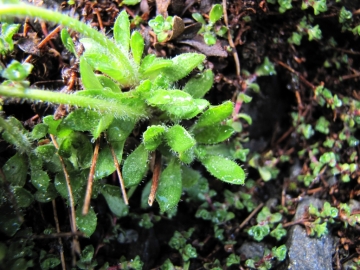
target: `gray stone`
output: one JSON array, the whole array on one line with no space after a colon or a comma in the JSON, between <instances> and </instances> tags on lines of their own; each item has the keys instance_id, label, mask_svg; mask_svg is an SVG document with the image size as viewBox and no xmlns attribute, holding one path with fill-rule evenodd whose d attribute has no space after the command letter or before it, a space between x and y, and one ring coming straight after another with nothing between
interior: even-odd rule
<instances>
[{"instance_id":1,"label":"gray stone","mask_svg":"<svg viewBox=\"0 0 360 270\"><path fill-rule=\"evenodd\" d=\"M264 254L265 249L265 245L262 243L251 242L245 241L237 251L237 252L242 258L251 259L255 258L256 257L262 258Z\"/></svg>"},{"instance_id":2,"label":"gray stone","mask_svg":"<svg viewBox=\"0 0 360 270\"><path fill-rule=\"evenodd\" d=\"M281 269L302 270L308 270L312 269L321 270L332 270L332 257L335 251L336 239L329 234L325 235L320 238L311 237L307 236L305 228L300 225L295 225L290 229L286 245L288 250L288 255L285 264ZM310 204L310 203L319 209L323 206L323 202L321 200L314 198L305 198L298 206L294 220L297 220L301 218Z\"/></svg>"}]
</instances>

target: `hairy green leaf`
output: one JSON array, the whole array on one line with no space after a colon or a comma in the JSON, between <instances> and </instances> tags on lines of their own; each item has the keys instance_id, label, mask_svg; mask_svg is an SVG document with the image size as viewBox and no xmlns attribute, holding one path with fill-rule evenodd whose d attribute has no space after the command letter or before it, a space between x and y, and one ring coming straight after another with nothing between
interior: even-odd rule
<instances>
[{"instance_id":1,"label":"hairy green leaf","mask_svg":"<svg viewBox=\"0 0 360 270\"><path fill-rule=\"evenodd\" d=\"M93 208L91 207L87 215L82 215L82 209L79 205L76 210L76 224L79 230L85 234L85 236L90 237L94 232L96 228L97 222L97 217Z\"/></svg>"},{"instance_id":2,"label":"hairy green leaf","mask_svg":"<svg viewBox=\"0 0 360 270\"><path fill-rule=\"evenodd\" d=\"M121 192L120 187L115 186L111 185L104 185L101 190L102 195L104 196L110 209L114 215L115 214L118 217L122 217L127 215L129 211L127 204L126 206L121 196Z\"/></svg>"},{"instance_id":3,"label":"hairy green leaf","mask_svg":"<svg viewBox=\"0 0 360 270\"><path fill-rule=\"evenodd\" d=\"M181 166L182 176L182 186L185 188L189 188L196 184L199 180L201 178L201 174L198 171L186 166Z\"/></svg>"},{"instance_id":4,"label":"hairy green leaf","mask_svg":"<svg viewBox=\"0 0 360 270\"><path fill-rule=\"evenodd\" d=\"M25 185L27 173L27 162L26 158L18 153L17 153L9 159L4 165L2 169L3 172L7 182L14 186L18 186L22 187ZM2 178L1 175L0 178Z\"/></svg>"},{"instance_id":5,"label":"hairy green leaf","mask_svg":"<svg viewBox=\"0 0 360 270\"><path fill-rule=\"evenodd\" d=\"M88 171L84 171L83 173L79 174L74 172L70 172L69 175L72 190L75 203L76 203L85 196L85 192L86 186L87 181ZM69 195L67 186L65 176L63 172L60 172L55 176L54 185L58 193L65 199L69 202Z\"/></svg>"},{"instance_id":6,"label":"hairy green leaf","mask_svg":"<svg viewBox=\"0 0 360 270\"><path fill-rule=\"evenodd\" d=\"M26 189L22 187L14 187L13 189L13 193L18 207L22 207L25 208L29 206L33 201L33 195Z\"/></svg>"},{"instance_id":7,"label":"hairy green leaf","mask_svg":"<svg viewBox=\"0 0 360 270\"><path fill-rule=\"evenodd\" d=\"M48 188L50 181L50 179L47 173L44 171L40 169L36 169L38 170L32 170L31 173L31 182L34 187L38 190L39 190L43 192L47 192L46 191Z\"/></svg>"},{"instance_id":8,"label":"hairy green leaf","mask_svg":"<svg viewBox=\"0 0 360 270\"><path fill-rule=\"evenodd\" d=\"M221 180L228 183L233 184L244 184L245 178L245 173L243 169L233 161L223 157L219 156L200 156L199 158L202 163L205 167L212 175Z\"/></svg>"},{"instance_id":9,"label":"hairy green leaf","mask_svg":"<svg viewBox=\"0 0 360 270\"><path fill-rule=\"evenodd\" d=\"M144 40L142 36L138 31L134 31L131 36L130 44L131 48L131 50L135 63L140 64L142 56L144 49Z\"/></svg>"},{"instance_id":10,"label":"hairy green leaf","mask_svg":"<svg viewBox=\"0 0 360 270\"><path fill-rule=\"evenodd\" d=\"M164 212L170 210L175 207L176 207L181 197L182 190L182 186L181 173L180 164L174 159L172 159L169 164L161 174L159 181L159 185L156 194L156 199L159 204L161 212Z\"/></svg>"},{"instance_id":11,"label":"hairy green leaf","mask_svg":"<svg viewBox=\"0 0 360 270\"><path fill-rule=\"evenodd\" d=\"M232 114L234 107L232 102L231 101L227 101L220 105L211 107L207 110L201 115L196 123L195 122L194 128L197 129L202 127L211 126L215 124L219 123L227 118Z\"/></svg>"},{"instance_id":12,"label":"hairy green leaf","mask_svg":"<svg viewBox=\"0 0 360 270\"><path fill-rule=\"evenodd\" d=\"M165 129L165 127L160 125L151 125L153 126L149 126L145 132L143 134L143 141L144 145L147 150L152 151L154 150L161 144L162 140L162 134L164 133Z\"/></svg>"},{"instance_id":13,"label":"hairy green leaf","mask_svg":"<svg viewBox=\"0 0 360 270\"><path fill-rule=\"evenodd\" d=\"M100 83L102 87L102 88L106 89L106 88L111 90L112 92L116 93L120 93L121 91L121 89L118 84L117 84L111 79L103 75L96 75L96 76Z\"/></svg>"},{"instance_id":14,"label":"hairy green leaf","mask_svg":"<svg viewBox=\"0 0 360 270\"><path fill-rule=\"evenodd\" d=\"M98 123L95 123L93 130L91 130L91 132L94 138L95 139L99 137L101 133L107 129L113 121L114 120L114 116L110 114L104 114L100 119Z\"/></svg>"},{"instance_id":15,"label":"hairy green leaf","mask_svg":"<svg viewBox=\"0 0 360 270\"><path fill-rule=\"evenodd\" d=\"M209 70L206 70L202 73L190 79L186 84L183 90L183 91L188 93L194 98L203 98L206 93L210 90L213 84L214 79L214 75L212 71L213 70L207 69Z\"/></svg>"},{"instance_id":16,"label":"hairy green leaf","mask_svg":"<svg viewBox=\"0 0 360 270\"><path fill-rule=\"evenodd\" d=\"M174 82L179 80L185 77L195 68L202 63L205 59L205 55L201 54L193 53L185 53L180 55L173 58L172 60L172 64L171 66L164 69L163 73L167 79L171 82Z\"/></svg>"},{"instance_id":17,"label":"hairy green leaf","mask_svg":"<svg viewBox=\"0 0 360 270\"><path fill-rule=\"evenodd\" d=\"M153 93L152 97L147 100L148 104L152 106L155 106L175 117L180 119L185 118L190 114L198 110L197 105L189 94L179 90L158 90Z\"/></svg>"},{"instance_id":18,"label":"hairy green leaf","mask_svg":"<svg viewBox=\"0 0 360 270\"><path fill-rule=\"evenodd\" d=\"M165 69L166 68L171 67L173 64L172 60L169 59L159 58L152 54L149 54L142 60L140 68L140 72L146 77L151 77L153 78L159 75L161 71Z\"/></svg>"},{"instance_id":19,"label":"hairy green leaf","mask_svg":"<svg viewBox=\"0 0 360 270\"><path fill-rule=\"evenodd\" d=\"M101 179L113 173L116 169L114 163L112 155L110 149L108 145L106 145L100 149L99 152L95 170L94 179L95 180Z\"/></svg>"},{"instance_id":20,"label":"hairy green leaf","mask_svg":"<svg viewBox=\"0 0 360 270\"><path fill-rule=\"evenodd\" d=\"M124 9L118 16L115 22L114 27L114 37L116 44L120 46L123 51L127 54L129 52L130 36L130 24L129 20L128 15Z\"/></svg>"},{"instance_id":21,"label":"hairy green leaf","mask_svg":"<svg viewBox=\"0 0 360 270\"><path fill-rule=\"evenodd\" d=\"M63 28L60 35L62 42L66 49L70 52L75 56L78 57L75 47L75 45L71 37L68 32L65 28Z\"/></svg>"},{"instance_id":22,"label":"hairy green leaf","mask_svg":"<svg viewBox=\"0 0 360 270\"><path fill-rule=\"evenodd\" d=\"M87 131L94 130L95 126L95 123L98 123L101 118L100 114L94 111L82 108L80 108L72 112L64 119L62 124L76 131Z\"/></svg>"},{"instance_id":23,"label":"hairy green leaf","mask_svg":"<svg viewBox=\"0 0 360 270\"><path fill-rule=\"evenodd\" d=\"M174 125L167 131L165 137L166 135L167 142L171 149L176 152L180 153L185 151L189 149L194 146L196 142L192 136L190 135L186 129L179 125Z\"/></svg>"},{"instance_id":24,"label":"hairy green leaf","mask_svg":"<svg viewBox=\"0 0 360 270\"><path fill-rule=\"evenodd\" d=\"M219 20L220 20L223 14L223 6L220 4L215 4L214 6L213 4L211 11L210 9L209 18L210 22L214 24Z\"/></svg>"},{"instance_id":25,"label":"hairy green leaf","mask_svg":"<svg viewBox=\"0 0 360 270\"><path fill-rule=\"evenodd\" d=\"M46 191L37 190L37 191L34 195L35 200L42 203L46 203L51 201L55 199L58 195L58 194L55 188L53 183L49 183L49 185Z\"/></svg>"},{"instance_id":26,"label":"hairy green leaf","mask_svg":"<svg viewBox=\"0 0 360 270\"><path fill-rule=\"evenodd\" d=\"M129 135L130 135L133 130L135 125L135 121L131 119L115 119L110 125L107 130L106 133L106 137L108 141L112 143L115 142L125 141Z\"/></svg>"},{"instance_id":27,"label":"hairy green leaf","mask_svg":"<svg viewBox=\"0 0 360 270\"><path fill-rule=\"evenodd\" d=\"M229 138L234 132L234 129L230 126L218 124L216 125L203 127L194 131L194 136L196 140L198 143L207 144L214 144L222 142Z\"/></svg>"},{"instance_id":28,"label":"hairy green leaf","mask_svg":"<svg viewBox=\"0 0 360 270\"><path fill-rule=\"evenodd\" d=\"M142 179L143 179L145 175L148 170L148 156L149 154L147 149L146 151L144 144L140 144L126 159L124 163L123 170L122 172L125 186L128 187L133 186L139 184Z\"/></svg>"},{"instance_id":29,"label":"hairy green leaf","mask_svg":"<svg viewBox=\"0 0 360 270\"><path fill-rule=\"evenodd\" d=\"M34 127L31 133L31 135L32 139L37 140L42 138L45 137L48 131L48 125L47 125L43 123L40 123L35 126Z\"/></svg>"},{"instance_id":30,"label":"hairy green leaf","mask_svg":"<svg viewBox=\"0 0 360 270\"><path fill-rule=\"evenodd\" d=\"M87 62L83 56L81 57L80 58L80 74L83 86L84 86L84 89L103 89L103 88L98 79L93 71L91 67Z\"/></svg>"}]
</instances>

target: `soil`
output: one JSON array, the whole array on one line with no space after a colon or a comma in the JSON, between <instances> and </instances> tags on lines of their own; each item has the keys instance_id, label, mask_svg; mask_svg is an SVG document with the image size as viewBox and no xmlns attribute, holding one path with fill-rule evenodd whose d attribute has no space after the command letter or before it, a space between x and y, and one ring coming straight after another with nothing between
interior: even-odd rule
<instances>
[{"instance_id":1,"label":"soil","mask_svg":"<svg viewBox=\"0 0 360 270\"><path fill-rule=\"evenodd\" d=\"M242 145L250 150L249 157L259 153L261 163L269 153L278 158L286 154L290 159L276 164L280 171L276 178L269 181L263 181L257 169L244 163L248 179L254 179L254 188L240 187L226 184L214 179L197 163L193 164L209 181L210 188L218 195L206 198L209 205L226 200L222 192L226 189L234 192L243 191L250 194L257 206L275 199L275 205L282 205L283 225L292 220L297 204L304 196L315 197L330 202L334 205L354 199L359 199L359 170L351 176L351 182L345 184L338 180L331 187L325 178L306 187L303 183L294 181L294 169L306 170L307 159L299 160L297 152L310 147L314 143L324 141L325 134L316 134L309 140L304 140L294 129L291 113L296 112L302 115L308 123L315 123L320 116L335 120L330 125L330 134L336 136L343 127L342 121L334 116L331 109L317 106L314 100L314 88L322 83L341 97L351 97L359 101L360 47L359 37L348 31L342 31L337 18L342 5L353 11L360 8L354 1L344 1L340 4L331 3L327 12L314 17L313 25L319 24L323 39L310 41L304 36L299 47L287 41L303 17L313 13L312 9L302 10L300 1L293 1L293 8L285 13L278 13L278 7L259 0L226 1L228 22L237 56L233 54L227 37L219 38L214 48L206 45L201 37L191 30L176 38L160 44L156 42L146 22L155 17L157 13L180 17L188 25L194 23L191 14L197 12L208 15L212 5L219 2L214 0L191 1L143 1L136 6L121 5L116 1L105 0L96 2L76 1L76 7L50 1L43 4L63 11L75 16L111 36L113 23L118 13L125 8L131 18L141 15L142 21L138 27L146 38L147 53L154 53L160 56L169 57L188 51L200 52L208 55L205 66L213 69L215 80L213 88L206 96L210 103L216 105L228 100L235 102L238 93L244 90L245 70L252 74L267 56L275 64L276 75L257 78L261 93L246 92L253 97L251 103L243 105L241 112L249 114L253 120L252 125L245 125L240 137L248 134L249 140ZM121 257L131 260L139 255L144 264L143 269L157 269L169 258L174 265L181 266L183 262L179 252L169 247L168 243L175 231L183 232L195 227L194 232L188 242L196 248L198 257L191 260L190 269L211 269L216 266L216 259L224 267L226 258L232 253L240 255L236 252L245 241L254 241L245 230L256 224L256 212L241 229L236 229L251 215L248 211L231 208L235 218L217 225L224 230L224 240L219 240L214 234L214 222L195 217L202 202L192 200L185 192L174 216L161 215L157 206L145 209L140 207L141 189L137 189L130 200L130 215L117 220L111 213L104 198L100 196L91 202L99 221L95 233L89 238L80 238L81 247L91 244L95 247L95 258L99 267L108 262L111 269L122 269L118 262ZM14 36L16 43L14 52L1 58L2 63L9 63L13 58L22 61L30 56L34 68L29 80L33 87L59 90L70 89L74 91L81 88L78 66L63 46L58 34L40 50L36 45L57 26L30 21L28 34L24 36L21 32ZM3 109L6 116L14 116L21 121L30 131L44 116L62 112L57 105L31 102L22 100L6 100ZM337 224L328 232L341 239L334 254L333 267L338 270L346 262L360 256L358 227L345 229ZM34 234L41 234L48 226L54 226L51 203L35 205L28 209L24 226L31 227ZM69 231L68 211L64 201L58 198L57 205L61 231ZM60 247L56 238L35 240L37 251L43 249L57 254ZM0 139L0 166L16 151ZM69 268L73 257L71 238L63 238L66 262ZM278 242L268 236L261 242L270 247L285 244L286 238ZM149 229L139 226L143 214L151 219L154 225ZM246 269L244 257L239 264L228 269ZM337 152L345 156L350 148L345 146ZM242 74L237 74L236 57L238 57ZM328 42L333 37L338 45L330 46ZM1 241L10 241L7 236L0 234ZM328 68L324 67L324 61L333 61ZM136 143L140 138L133 134L132 139ZM354 15L354 21L359 23L359 16ZM354 134L359 139L360 134L358 129ZM358 146L353 148L360 155ZM338 60L347 56L347 61ZM224 25L222 20L216 26ZM288 188L295 183L295 188Z\"/></svg>"}]
</instances>

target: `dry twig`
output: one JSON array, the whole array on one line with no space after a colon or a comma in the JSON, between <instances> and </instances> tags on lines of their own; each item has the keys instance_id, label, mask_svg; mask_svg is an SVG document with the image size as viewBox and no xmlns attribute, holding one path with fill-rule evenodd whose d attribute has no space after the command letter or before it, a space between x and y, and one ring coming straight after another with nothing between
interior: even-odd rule
<instances>
[{"instance_id":1,"label":"dry twig","mask_svg":"<svg viewBox=\"0 0 360 270\"><path fill-rule=\"evenodd\" d=\"M99 139L97 139L95 145L95 147L92 160L87 184L86 193L83 206L82 212L83 216L87 214L89 210L91 197L92 191L93 182L96 165L97 161L100 144Z\"/></svg>"}]
</instances>

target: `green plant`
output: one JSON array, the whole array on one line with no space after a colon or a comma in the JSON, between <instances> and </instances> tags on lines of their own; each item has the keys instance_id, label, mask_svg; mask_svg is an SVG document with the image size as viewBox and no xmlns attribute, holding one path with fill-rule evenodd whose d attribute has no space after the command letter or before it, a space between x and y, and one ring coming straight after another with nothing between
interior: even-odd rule
<instances>
[{"instance_id":1,"label":"green plant","mask_svg":"<svg viewBox=\"0 0 360 270\"><path fill-rule=\"evenodd\" d=\"M286 255L287 249L285 245L282 245L278 247L273 247L271 250L267 248L265 250L264 254L262 258L250 259L246 260L245 265L252 268L262 270L272 269L272 262L275 257L278 261L283 261L286 257Z\"/></svg>"},{"instance_id":2,"label":"green plant","mask_svg":"<svg viewBox=\"0 0 360 270\"><path fill-rule=\"evenodd\" d=\"M265 205L257 216L256 220L258 224L254 226L250 227L249 231L248 229L248 234L254 238L255 240L260 241L266 236L269 234L273 237L277 239L279 241L282 237L286 235L286 231L279 222L281 221L282 217L281 213L276 213L272 214L269 209ZM279 223L277 227L275 229L274 227L276 223ZM269 230L274 229L271 231Z\"/></svg>"},{"instance_id":3,"label":"green plant","mask_svg":"<svg viewBox=\"0 0 360 270\"><path fill-rule=\"evenodd\" d=\"M224 37L224 36L227 32L227 28L224 26L222 26L217 29L215 29L215 24L220 20L223 15L223 9L222 5L218 4L216 4L212 6L212 7L209 14L209 20L207 24L204 18L200 13L193 13L192 16L196 21L202 24L202 26L198 33L203 35L205 43L208 45L214 45L216 42L216 35L219 36Z\"/></svg>"},{"instance_id":4,"label":"green plant","mask_svg":"<svg viewBox=\"0 0 360 270\"><path fill-rule=\"evenodd\" d=\"M188 239L190 238L195 229L191 228L186 232L181 233L177 231L176 230L172 238L170 239L169 244L170 247L176 250L178 250L181 255L183 262L183 268L181 269L189 269L190 265L190 260L191 258L195 258L197 257L197 253L195 248L190 244L186 244ZM169 260L165 264L166 268L163 269L168 269L169 265L172 264Z\"/></svg>"},{"instance_id":5,"label":"green plant","mask_svg":"<svg viewBox=\"0 0 360 270\"><path fill-rule=\"evenodd\" d=\"M292 3L291 5L292 0L279 0L277 1L279 5L279 12L282 13L286 12L287 10L292 9ZM267 0L267 2L272 4L276 4L276 0Z\"/></svg>"},{"instance_id":6,"label":"green plant","mask_svg":"<svg viewBox=\"0 0 360 270\"><path fill-rule=\"evenodd\" d=\"M313 20L312 16L308 14L308 17L305 16L302 18L297 26L297 32L293 32L291 37L288 38L288 42L299 46L301 44L301 40L304 35L308 35L308 39L309 41L316 40L321 40L322 36L322 34L321 30L318 25L313 26L312 24Z\"/></svg>"},{"instance_id":7,"label":"green plant","mask_svg":"<svg viewBox=\"0 0 360 270\"><path fill-rule=\"evenodd\" d=\"M342 203L341 203L338 208L339 210L338 215L341 221L344 222L345 229L346 227L347 229L348 225L353 226L360 223L360 214L358 213L352 213L351 209L349 205L350 204Z\"/></svg>"},{"instance_id":8,"label":"green plant","mask_svg":"<svg viewBox=\"0 0 360 270\"><path fill-rule=\"evenodd\" d=\"M13 50L14 46L13 40L12 39L14 34L19 30L20 26L20 24L13 24L5 23L1 23L0 45L0 54L4 55L9 52Z\"/></svg>"},{"instance_id":9,"label":"green plant","mask_svg":"<svg viewBox=\"0 0 360 270\"><path fill-rule=\"evenodd\" d=\"M317 237L320 237L328 233L327 224L330 223L330 224L335 222L335 220L334 219L338 217L338 213L339 213L338 209L335 207L331 207L330 203L329 202L325 202L321 211L321 212L315 207L311 204L310 205L308 209L309 219L309 220L304 222L304 224L307 230L308 235L313 236L316 234Z\"/></svg>"},{"instance_id":10,"label":"green plant","mask_svg":"<svg viewBox=\"0 0 360 270\"><path fill-rule=\"evenodd\" d=\"M31 134L22 128L21 124L12 118L5 120L1 118L1 128L4 139L17 147L19 151L25 154L18 157L23 160L24 170L29 166L32 183L37 189L36 200L43 202L49 201L60 195L68 200L71 207L76 208L76 225L88 236L92 234L96 226L96 214L88 205L89 197L95 198L100 192L105 198L112 212L119 217L127 214L125 188L136 187L148 172L150 156L156 159L153 180L149 201L150 206L156 198L162 212L172 210L179 202L182 191L182 163L189 164L198 159L211 174L226 182L234 184L243 184L245 176L243 169L230 158L212 154L208 150L208 145L218 144L228 139L234 132L233 128L223 122L232 114L233 106L229 101L217 106L209 106L209 102L202 98L212 85L211 71L207 70L200 77L191 79L185 86L183 91L173 88L174 83L186 76L204 60L204 55L191 53L180 55L172 59L156 58L154 54L143 57L144 41L139 32L135 31L130 35L130 24L126 12L121 12L116 20L114 28L114 42L95 30L76 20L55 12L36 7L13 4L4 4L0 11L1 18L15 16L34 16L54 22L60 23L90 37L81 39L86 51L79 57L81 78L84 89L71 95L49 91L30 89L25 79L32 69L30 65L13 62L2 72L2 76L8 79L0 87L0 94L4 96L26 98L82 107L71 111L65 118L56 120L51 116L44 117L42 124L38 125ZM121 164L124 144L136 124L144 118L149 119L149 126L141 137L142 141L134 151L125 159L121 172L118 164ZM100 180L117 170L122 185L124 203L121 199L116 187L105 184ZM62 31L62 39L66 47L74 53L73 45L66 32ZM194 119L196 116L197 120L188 130L181 125L182 120ZM51 143L35 146L34 141L49 138L53 138ZM55 173L55 181L51 180L48 172ZM165 162L169 165L162 171L161 162ZM100 71L104 75L95 75L94 70ZM92 144L96 139L95 150ZM88 216L81 216L89 211ZM86 191L86 177L88 182Z\"/></svg>"},{"instance_id":11,"label":"green plant","mask_svg":"<svg viewBox=\"0 0 360 270\"><path fill-rule=\"evenodd\" d=\"M165 41L168 37L169 36L169 32L172 30L173 18L174 17L170 16L166 17L166 19L161 15L157 15L156 17L148 22L149 25L154 31L157 36L158 41L161 42Z\"/></svg>"}]
</instances>

